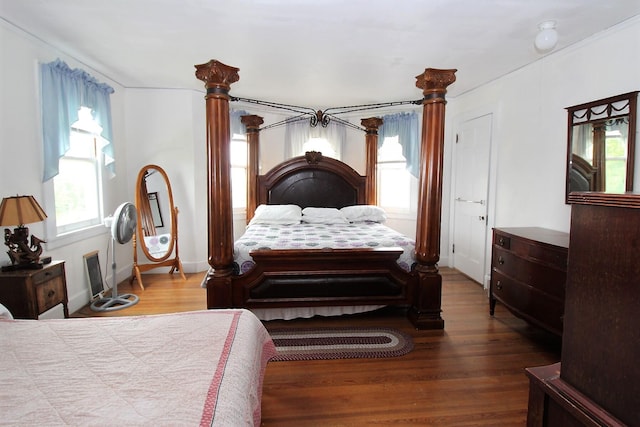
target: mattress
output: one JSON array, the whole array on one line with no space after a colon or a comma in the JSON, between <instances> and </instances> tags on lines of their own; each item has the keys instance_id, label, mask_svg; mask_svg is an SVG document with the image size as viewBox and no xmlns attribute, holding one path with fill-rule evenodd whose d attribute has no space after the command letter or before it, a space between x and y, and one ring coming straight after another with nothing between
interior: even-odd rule
<instances>
[{"instance_id":1,"label":"mattress","mask_svg":"<svg viewBox=\"0 0 640 427\"><path fill-rule=\"evenodd\" d=\"M398 260L398 265L406 271L410 271L415 261L415 242L409 238L383 224L374 222L362 223L328 224L311 224L302 222L298 224L288 225L274 225L256 224L248 226L243 236L234 243L234 269L237 274L244 274L253 268L254 263L249 252L258 249L315 249L330 248L334 249L400 247L403 251Z\"/></svg>"},{"instance_id":2,"label":"mattress","mask_svg":"<svg viewBox=\"0 0 640 427\"><path fill-rule=\"evenodd\" d=\"M251 312L241 309L209 310L159 315L104 318L37 320L0 320L0 423L12 425L193 425L232 426L260 425L262 382L268 360L275 355L275 348L265 328Z\"/></svg>"}]
</instances>

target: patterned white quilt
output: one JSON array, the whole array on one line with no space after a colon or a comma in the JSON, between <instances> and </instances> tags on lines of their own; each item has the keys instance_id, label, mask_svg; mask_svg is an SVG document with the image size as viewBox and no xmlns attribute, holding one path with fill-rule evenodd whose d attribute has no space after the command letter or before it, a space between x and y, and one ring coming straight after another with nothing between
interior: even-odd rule
<instances>
[{"instance_id":1,"label":"patterned white quilt","mask_svg":"<svg viewBox=\"0 0 640 427\"><path fill-rule=\"evenodd\" d=\"M0 424L41 426L70 425L130 426L137 425L162 426L206 425L219 426L243 426L260 425L263 376L268 360L275 355L275 349L266 329L250 311L238 310L209 310L161 315L101 318L46 320L0 320Z\"/></svg>"},{"instance_id":2,"label":"patterned white quilt","mask_svg":"<svg viewBox=\"0 0 640 427\"><path fill-rule=\"evenodd\" d=\"M234 258L238 274L243 274L250 270L254 265L250 252L257 249L279 249L364 248L401 247L403 251L398 260L399 266L409 272L415 261L415 242L411 239L392 229L379 223L313 224L303 223L293 225L271 225L255 224L247 227L245 234L234 243Z\"/></svg>"}]
</instances>

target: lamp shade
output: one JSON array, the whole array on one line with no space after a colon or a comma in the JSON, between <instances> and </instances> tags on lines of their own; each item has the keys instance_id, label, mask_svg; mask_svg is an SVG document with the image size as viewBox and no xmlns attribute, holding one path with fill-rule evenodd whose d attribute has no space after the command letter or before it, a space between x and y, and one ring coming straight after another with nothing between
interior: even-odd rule
<instances>
[{"instance_id":1,"label":"lamp shade","mask_svg":"<svg viewBox=\"0 0 640 427\"><path fill-rule=\"evenodd\" d=\"M47 215L38 203L33 196L15 196L3 198L3 199L0 205L0 226L8 226L15 225L22 226L25 224L33 223L42 221L46 219Z\"/></svg>"}]
</instances>

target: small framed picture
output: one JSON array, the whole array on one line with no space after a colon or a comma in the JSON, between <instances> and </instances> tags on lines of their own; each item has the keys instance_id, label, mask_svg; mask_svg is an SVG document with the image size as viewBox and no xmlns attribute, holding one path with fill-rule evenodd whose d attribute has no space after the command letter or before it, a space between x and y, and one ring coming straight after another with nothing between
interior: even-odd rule
<instances>
[{"instance_id":1,"label":"small framed picture","mask_svg":"<svg viewBox=\"0 0 640 427\"><path fill-rule=\"evenodd\" d=\"M103 279L99 259L99 251L93 251L83 256L85 264L86 273L89 284L89 287L92 301L103 297L104 289Z\"/></svg>"},{"instance_id":2,"label":"small framed picture","mask_svg":"<svg viewBox=\"0 0 640 427\"><path fill-rule=\"evenodd\" d=\"M148 197L150 204L151 211L153 219L153 222L156 228L160 228L164 227L163 219L162 215L158 196L158 192L152 192L148 193Z\"/></svg>"}]
</instances>

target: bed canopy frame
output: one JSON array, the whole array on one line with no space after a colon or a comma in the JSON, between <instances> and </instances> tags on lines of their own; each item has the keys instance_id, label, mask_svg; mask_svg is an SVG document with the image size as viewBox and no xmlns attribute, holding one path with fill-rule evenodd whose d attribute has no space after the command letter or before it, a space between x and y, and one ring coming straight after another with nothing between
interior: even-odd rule
<instances>
[{"instance_id":1,"label":"bed canopy frame","mask_svg":"<svg viewBox=\"0 0 640 427\"><path fill-rule=\"evenodd\" d=\"M418 207L415 244L416 266L409 279L405 281L401 297L347 300L352 303L405 302L409 304L408 317L418 329L441 329L445 326L441 314L441 295L442 281L437 264L440 258L440 236L446 88L455 81L455 69L428 69L416 77L416 86L423 90L423 108L420 159ZM214 60L196 66L196 77L205 83L208 178L208 262L211 267L206 279L208 309L244 306L261 306L260 302L245 295L249 286L243 281L238 288L233 273L233 224L230 173L230 132L229 103L232 98L229 94L231 84L239 80L238 69ZM311 254L319 259L310 262L308 254L302 256L283 251L259 251L256 256L305 272L304 267L298 267L302 263L307 263L306 268L319 269L328 262L336 262L337 268L353 271L353 266L337 266L345 263L345 254L338 250ZM376 205L376 173L378 129L383 119L372 117L360 121L365 129L366 157L366 170L363 202ZM258 177L258 149L260 125L264 123L260 116L248 115L241 118L246 127L249 150L248 170L250 175ZM349 258L356 257L365 265L385 264L398 255L392 251L349 252ZM247 213L251 215L260 201L264 202L259 193L258 179L249 179ZM344 304L345 298L334 300L299 300L303 305ZM295 302L283 299L271 299L264 307L295 306ZM394 278L400 273L386 271L385 275ZM366 268L369 273L380 274L375 268ZM262 275L271 274L268 268ZM290 160L299 163L301 159Z\"/></svg>"}]
</instances>

